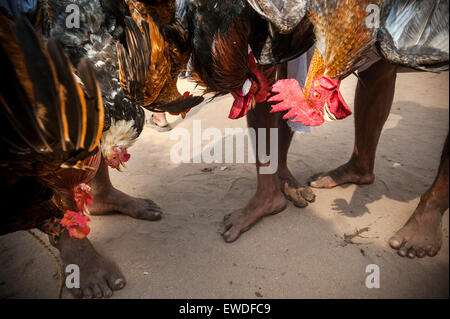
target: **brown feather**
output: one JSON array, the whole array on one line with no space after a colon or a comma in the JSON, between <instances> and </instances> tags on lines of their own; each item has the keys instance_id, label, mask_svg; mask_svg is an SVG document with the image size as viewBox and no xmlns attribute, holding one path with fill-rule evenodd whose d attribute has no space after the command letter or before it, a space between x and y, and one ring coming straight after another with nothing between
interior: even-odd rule
<instances>
[{"instance_id":1,"label":"brown feather","mask_svg":"<svg viewBox=\"0 0 450 319\"><path fill-rule=\"evenodd\" d=\"M0 44L3 48L3 49L10 58L10 60L13 65L20 82L26 93L28 98L33 105L34 103L34 91L33 86L30 80L25 63L25 59L22 52L19 47L14 36L13 26L13 22L2 15L0 15Z\"/></svg>"},{"instance_id":2,"label":"brown feather","mask_svg":"<svg viewBox=\"0 0 450 319\"><path fill-rule=\"evenodd\" d=\"M143 105L149 105L156 99L170 75L171 69L171 65L169 59L169 46L159 25L152 16L151 12L147 11L147 5L131 0L126 0L130 10L133 20L142 27L142 21L148 22L152 48L151 59L151 63L146 74Z\"/></svg>"},{"instance_id":3,"label":"brown feather","mask_svg":"<svg viewBox=\"0 0 450 319\"><path fill-rule=\"evenodd\" d=\"M323 75L333 78L341 78L349 74L357 63L363 52L375 42L376 28L367 28L366 23L367 14L366 9L367 5L381 2L378 0L338 0L330 1L314 0L308 17L314 25L317 42L317 46L322 56L325 70Z\"/></svg>"},{"instance_id":4,"label":"brown feather","mask_svg":"<svg viewBox=\"0 0 450 319\"><path fill-rule=\"evenodd\" d=\"M130 11L133 15L133 9L137 10L141 14L142 14L144 19L147 19L147 13L151 13L161 24L170 24L175 21L175 17L176 5L175 0L152 0L148 2L142 2L134 0L125 0L130 9Z\"/></svg>"},{"instance_id":5,"label":"brown feather","mask_svg":"<svg viewBox=\"0 0 450 319\"><path fill-rule=\"evenodd\" d=\"M227 33L217 33L215 39L212 50L212 54L213 66L215 85L221 90L227 91L227 93L231 91L239 91L247 78L250 77L251 73L249 65L248 48L248 41L250 26L244 21L240 21L233 24Z\"/></svg>"}]
</instances>

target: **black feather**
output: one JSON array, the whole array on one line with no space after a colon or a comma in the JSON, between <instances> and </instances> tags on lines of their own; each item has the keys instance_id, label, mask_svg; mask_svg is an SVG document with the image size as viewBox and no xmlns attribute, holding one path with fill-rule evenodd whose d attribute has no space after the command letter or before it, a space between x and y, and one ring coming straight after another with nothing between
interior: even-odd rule
<instances>
[{"instance_id":1,"label":"black feather","mask_svg":"<svg viewBox=\"0 0 450 319\"><path fill-rule=\"evenodd\" d=\"M49 40L50 55L47 49L42 46L37 34L32 31L23 19L18 19L13 30L17 31L9 43L1 43L0 57L5 64L3 69L9 80L1 87L0 96L0 110L2 115L0 124L1 132L0 147L7 150L1 153L0 162L0 175L5 176L38 175L45 175L54 172L64 165L71 166L95 152L97 144L91 143L91 150L83 148L78 140L82 135L78 130L86 130L85 123L81 126L78 120L83 111L82 97L84 93L80 90L75 90L76 85L72 67L68 63L58 45L53 40ZM90 93L96 95L91 97L96 103L97 113L91 112L90 116L97 119L92 126L98 131L98 141L102 130L103 110L98 88L94 77L90 82L85 75L86 87ZM70 143L70 138L62 138L60 128L61 124L60 119L65 119L69 122L73 122L72 133L75 138L74 143ZM0 15L1 25L1 33L5 31L4 17ZM97 87L96 94L92 89L93 85ZM40 82L45 78L46 87ZM41 79L37 76L41 69ZM54 70L55 63L59 70ZM33 64L33 58L38 62ZM26 50L22 49L26 43ZM58 116L54 115L59 112Z\"/></svg>"},{"instance_id":2,"label":"black feather","mask_svg":"<svg viewBox=\"0 0 450 319\"><path fill-rule=\"evenodd\" d=\"M60 99L59 84L56 78L56 71L54 66L42 49L42 45L36 35L33 29L23 18L19 17L15 25L14 32L16 36L17 42L24 54L25 62L31 82L34 84L34 95L36 106L45 105L48 109L41 129L49 136L56 136L59 132L59 138L63 151L67 150L66 143L70 141L67 132L67 121L64 116Z\"/></svg>"},{"instance_id":3,"label":"black feather","mask_svg":"<svg viewBox=\"0 0 450 319\"><path fill-rule=\"evenodd\" d=\"M86 104L84 100L81 100L82 96L79 91L80 89L75 80L70 62L69 62L60 45L55 39L49 39L47 46L49 53L52 58L60 84L64 87L65 99L65 115L68 120L68 128L70 140L73 146L78 149L84 147L84 140L85 136L84 123L86 120L87 115L86 110Z\"/></svg>"},{"instance_id":4,"label":"black feather","mask_svg":"<svg viewBox=\"0 0 450 319\"><path fill-rule=\"evenodd\" d=\"M127 97L128 97L140 105L144 104L144 97L143 93L146 82L146 77L147 71L151 62L151 42L148 23L144 21L142 23L142 28L143 32L142 33L137 25L130 17L126 17L125 22L127 27L125 33L128 50L125 49L123 45L118 42L116 43L117 53L121 74L121 83Z\"/></svg>"},{"instance_id":5,"label":"black feather","mask_svg":"<svg viewBox=\"0 0 450 319\"><path fill-rule=\"evenodd\" d=\"M90 152L95 148L99 141L103 126L104 114L103 104L98 85L95 77L95 73L88 59L84 57L80 62L77 69L80 78L84 85L84 89L86 97L86 106L88 117L87 116L86 133L86 147Z\"/></svg>"}]
</instances>

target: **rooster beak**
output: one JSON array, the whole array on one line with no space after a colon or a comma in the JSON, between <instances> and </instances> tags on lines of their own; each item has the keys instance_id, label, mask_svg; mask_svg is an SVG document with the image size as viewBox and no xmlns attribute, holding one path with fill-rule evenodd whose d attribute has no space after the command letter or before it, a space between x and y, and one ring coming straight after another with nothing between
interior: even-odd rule
<instances>
[{"instance_id":1,"label":"rooster beak","mask_svg":"<svg viewBox=\"0 0 450 319\"><path fill-rule=\"evenodd\" d=\"M327 122L332 122L336 120L336 118L329 109L327 103L325 103L324 108L324 120Z\"/></svg>"},{"instance_id":2,"label":"rooster beak","mask_svg":"<svg viewBox=\"0 0 450 319\"><path fill-rule=\"evenodd\" d=\"M87 207L86 207L84 211L85 214L87 215L91 215L90 212Z\"/></svg>"},{"instance_id":3,"label":"rooster beak","mask_svg":"<svg viewBox=\"0 0 450 319\"><path fill-rule=\"evenodd\" d=\"M253 95L251 102L251 109L254 109L256 104L256 100L254 96Z\"/></svg>"},{"instance_id":4,"label":"rooster beak","mask_svg":"<svg viewBox=\"0 0 450 319\"><path fill-rule=\"evenodd\" d=\"M119 172L123 172L121 168L120 167L120 163L118 167L117 168L117 169Z\"/></svg>"},{"instance_id":5,"label":"rooster beak","mask_svg":"<svg viewBox=\"0 0 450 319\"><path fill-rule=\"evenodd\" d=\"M121 164L126 170L127 167L125 163L126 162L121 162Z\"/></svg>"}]
</instances>

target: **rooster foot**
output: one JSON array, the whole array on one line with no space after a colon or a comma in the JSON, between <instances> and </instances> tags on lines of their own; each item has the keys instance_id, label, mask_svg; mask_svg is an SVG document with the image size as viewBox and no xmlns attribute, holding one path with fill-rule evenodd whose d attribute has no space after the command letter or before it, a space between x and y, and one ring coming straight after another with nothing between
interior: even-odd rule
<instances>
[{"instance_id":1,"label":"rooster foot","mask_svg":"<svg viewBox=\"0 0 450 319\"><path fill-rule=\"evenodd\" d=\"M314 202L315 198L315 195L311 188L302 186L295 178L288 169L285 169L280 172L279 176L281 185L281 189L286 198L290 201L296 206L302 208L306 207L310 202Z\"/></svg>"},{"instance_id":2,"label":"rooster foot","mask_svg":"<svg viewBox=\"0 0 450 319\"><path fill-rule=\"evenodd\" d=\"M74 239L70 237L67 231L64 231L56 244L50 235L50 242L60 251L60 255L65 266L70 264L79 266L79 288L70 288L69 291L77 298L84 298L88 299L95 298L108 298L112 296L114 291L122 289L126 284L126 280L117 266L112 262L107 260L98 253L87 238L81 239Z\"/></svg>"}]
</instances>

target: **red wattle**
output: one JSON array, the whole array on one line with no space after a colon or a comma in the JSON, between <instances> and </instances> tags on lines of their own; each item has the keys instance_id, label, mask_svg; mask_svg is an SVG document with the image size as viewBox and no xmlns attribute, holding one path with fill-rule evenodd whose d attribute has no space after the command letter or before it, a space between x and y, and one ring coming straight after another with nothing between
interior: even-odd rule
<instances>
[{"instance_id":1,"label":"red wattle","mask_svg":"<svg viewBox=\"0 0 450 319\"><path fill-rule=\"evenodd\" d=\"M347 105L339 90L340 85L340 81L337 81L324 76L317 78L320 84L320 87L325 89L329 91L327 105L330 111L338 120L343 119L352 114L352 112Z\"/></svg>"},{"instance_id":2,"label":"red wattle","mask_svg":"<svg viewBox=\"0 0 450 319\"><path fill-rule=\"evenodd\" d=\"M231 92L232 95L235 99L229 114L229 118L232 119L237 119L242 117L246 115L250 109L251 104L250 97L248 96L242 96L233 92Z\"/></svg>"}]
</instances>

